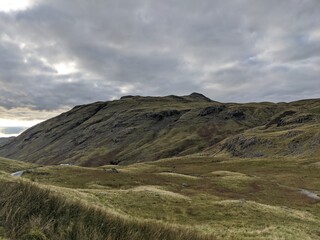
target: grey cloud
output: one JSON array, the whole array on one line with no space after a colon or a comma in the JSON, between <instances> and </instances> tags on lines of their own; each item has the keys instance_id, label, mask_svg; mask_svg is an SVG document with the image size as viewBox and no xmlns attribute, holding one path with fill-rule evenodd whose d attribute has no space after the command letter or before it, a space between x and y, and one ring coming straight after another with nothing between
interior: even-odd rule
<instances>
[{"instance_id":1,"label":"grey cloud","mask_svg":"<svg viewBox=\"0 0 320 240\"><path fill-rule=\"evenodd\" d=\"M151 1L143 0L96 1L75 0L71 1L53 0L41 0L32 8L25 11L13 13L0 13L0 96L0 105L8 109L23 107L30 109L51 111L79 104L102 100L108 100L128 94L153 95L182 94L199 91L218 101L283 101L320 96L319 66L320 52L320 1L308 0L261 1L251 0L228 1L216 0ZM69 73L57 74L56 63L75 63L75 70ZM319 36L312 39L311 35L318 32Z\"/></svg>"}]
</instances>

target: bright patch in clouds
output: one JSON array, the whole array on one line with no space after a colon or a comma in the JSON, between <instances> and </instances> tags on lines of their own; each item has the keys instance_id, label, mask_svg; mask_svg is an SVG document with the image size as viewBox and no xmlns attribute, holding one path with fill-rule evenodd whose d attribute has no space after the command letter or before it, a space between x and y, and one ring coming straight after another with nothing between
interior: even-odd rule
<instances>
[{"instance_id":1,"label":"bright patch in clouds","mask_svg":"<svg viewBox=\"0 0 320 240\"><path fill-rule=\"evenodd\" d=\"M31 0L0 0L0 11L5 12L18 11L25 10L29 8L33 5L33 1Z\"/></svg>"},{"instance_id":2,"label":"bright patch in clouds","mask_svg":"<svg viewBox=\"0 0 320 240\"><path fill-rule=\"evenodd\" d=\"M0 127L14 127L18 126L23 127L30 127L43 121L39 120L20 120L6 119L0 118Z\"/></svg>"},{"instance_id":3,"label":"bright patch in clouds","mask_svg":"<svg viewBox=\"0 0 320 240\"><path fill-rule=\"evenodd\" d=\"M65 75L73 73L77 71L76 66L77 65L73 62L64 62L54 65L55 70L56 70L59 75Z\"/></svg>"}]
</instances>

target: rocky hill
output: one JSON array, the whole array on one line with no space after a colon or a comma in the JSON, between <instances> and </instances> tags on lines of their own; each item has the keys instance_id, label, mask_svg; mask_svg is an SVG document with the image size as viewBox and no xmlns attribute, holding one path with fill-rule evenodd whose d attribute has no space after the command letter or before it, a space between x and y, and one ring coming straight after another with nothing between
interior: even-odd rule
<instances>
[{"instance_id":1,"label":"rocky hill","mask_svg":"<svg viewBox=\"0 0 320 240\"><path fill-rule=\"evenodd\" d=\"M16 138L0 147L0 156L44 164L70 163L85 166L96 166L108 164L127 164L175 156L179 156L202 152L206 154L228 154L232 156L240 156L259 157L268 154L293 154L313 148L317 149L320 119L320 100L307 100L289 103L250 103L246 104L226 103L219 103L197 93L186 96L146 97L136 96L126 96L118 100L78 106L67 112L33 127L26 131ZM284 144L291 151L281 151ZM303 147L300 146L303 141Z\"/></svg>"}]
</instances>

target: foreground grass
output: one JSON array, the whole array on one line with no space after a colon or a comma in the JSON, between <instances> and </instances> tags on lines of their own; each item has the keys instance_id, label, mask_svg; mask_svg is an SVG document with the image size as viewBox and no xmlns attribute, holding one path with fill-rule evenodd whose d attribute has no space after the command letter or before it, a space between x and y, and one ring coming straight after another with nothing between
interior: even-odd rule
<instances>
[{"instance_id":1,"label":"foreground grass","mask_svg":"<svg viewBox=\"0 0 320 240\"><path fill-rule=\"evenodd\" d=\"M98 239L115 239L119 240L124 239L169 239L213 239L213 237L207 237L199 235L185 228L175 227L152 221L139 221L125 218L111 213L104 209L87 204L82 201L71 200L60 195L43 186L25 181L8 181L3 176L0 185L0 225L4 227L6 236L13 239L37 239L41 240L46 239L89 239L93 240Z\"/></svg>"}]
</instances>

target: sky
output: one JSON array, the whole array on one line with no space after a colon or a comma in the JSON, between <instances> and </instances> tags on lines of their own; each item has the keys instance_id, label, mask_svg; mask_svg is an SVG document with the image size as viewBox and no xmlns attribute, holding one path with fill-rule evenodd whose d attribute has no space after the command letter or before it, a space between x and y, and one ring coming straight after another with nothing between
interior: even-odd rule
<instances>
[{"instance_id":1,"label":"sky","mask_svg":"<svg viewBox=\"0 0 320 240\"><path fill-rule=\"evenodd\" d=\"M186 95L197 91L217 101L228 102L272 101L277 102L320 97L320 0L314 0L129 0L0 0L0 137L16 135L27 128L80 104L117 99L124 95L146 95L150 96L177 95Z\"/></svg>"}]
</instances>

